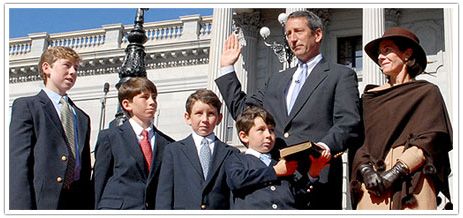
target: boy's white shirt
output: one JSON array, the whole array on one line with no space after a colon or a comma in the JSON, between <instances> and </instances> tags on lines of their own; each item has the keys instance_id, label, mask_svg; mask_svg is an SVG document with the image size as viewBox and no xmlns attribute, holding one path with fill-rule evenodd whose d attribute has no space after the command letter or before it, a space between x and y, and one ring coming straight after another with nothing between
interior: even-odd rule
<instances>
[{"instance_id":1,"label":"boy's white shirt","mask_svg":"<svg viewBox=\"0 0 463 218\"><path fill-rule=\"evenodd\" d=\"M246 154L252 155L258 158L260 158L260 157L262 153L259 152L251 148L249 148L245 151L245 155ZM268 155L271 157L271 156L269 153Z\"/></svg>"},{"instance_id":2,"label":"boy's white shirt","mask_svg":"<svg viewBox=\"0 0 463 218\"><path fill-rule=\"evenodd\" d=\"M140 143L143 138L142 134L141 134L143 130L147 130L148 131L148 135L150 142L152 150L154 150L155 138L154 129L152 128L153 126L153 124L151 123L148 128L144 129L134 120L131 118L130 117L129 122L137 138L139 145Z\"/></svg>"}]
</instances>

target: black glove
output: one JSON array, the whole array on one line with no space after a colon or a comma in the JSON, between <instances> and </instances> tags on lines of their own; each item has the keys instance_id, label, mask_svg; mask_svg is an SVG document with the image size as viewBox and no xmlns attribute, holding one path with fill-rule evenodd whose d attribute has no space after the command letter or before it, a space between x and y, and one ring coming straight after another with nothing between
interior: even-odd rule
<instances>
[{"instance_id":1,"label":"black glove","mask_svg":"<svg viewBox=\"0 0 463 218\"><path fill-rule=\"evenodd\" d=\"M400 178L401 176L406 175L409 173L409 170L407 166L403 163L399 161L391 168L391 169L380 174L380 176L382 180L383 185L386 190L390 188L396 180Z\"/></svg>"},{"instance_id":2,"label":"black glove","mask_svg":"<svg viewBox=\"0 0 463 218\"><path fill-rule=\"evenodd\" d=\"M363 182L364 182L368 191L378 197L379 197L384 193L385 189L382 182L381 183L381 178L379 174L375 171L371 165L367 164L361 164L358 169L358 171L363 178Z\"/></svg>"}]
</instances>

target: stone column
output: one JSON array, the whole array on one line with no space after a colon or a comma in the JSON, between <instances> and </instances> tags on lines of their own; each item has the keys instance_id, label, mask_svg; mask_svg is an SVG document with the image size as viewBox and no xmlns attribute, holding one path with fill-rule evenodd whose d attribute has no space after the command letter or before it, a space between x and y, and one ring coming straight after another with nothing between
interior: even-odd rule
<instances>
[{"instance_id":1,"label":"stone column","mask_svg":"<svg viewBox=\"0 0 463 218\"><path fill-rule=\"evenodd\" d=\"M124 27L122 24L112 24L108 25L102 25L103 30L104 28L105 34L105 42L103 46L101 47L109 49L120 48L121 42L123 37L123 33Z\"/></svg>"},{"instance_id":2,"label":"stone column","mask_svg":"<svg viewBox=\"0 0 463 218\"><path fill-rule=\"evenodd\" d=\"M235 65L237 74L242 84L243 90L248 94L253 94L256 90L256 79L257 50L258 32L261 26L262 26L260 12L256 11L252 13L244 13L238 14L233 16L236 26L240 28L240 33L239 35L243 37L242 41L244 41L244 46L242 50L242 55L238 62Z\"/></svg>"},{"instance_id":3,"label":"stone column","mask_svg":"<svg viewBox=\"0 0 463 218\"><path fill-rule=\"evenodd\" d=\"M219 91L214 81L220 74L220 58L223 48L224 43L227 38L232 32L232 28L233 22L232 18L233 10L232 8L213 8L213 17L212 36L210 46L210 53L209 60L208 73L207 88L213 91L222 99ZM226 142L227 122L229 113L224 103L222 109L223 119L221 123L216 128L215 133L220 140Z\"/></svg>"},{"instance_id":4,"label":"stone column","mask_svg":"<svg viewBox=\"0 0 463 218\"><path fill-rule=\"evenodd\" d=\"M453 32L454 27L453 22L454 19L458 19L454 15L452 8L444 8L444 32L445 50L444 57L445 63L444 63L448 77L447 78L447 84L449 84L446 91L442 91L448 93L446 101L447 108L449 109L449 116L452 117L453 113L452 109L453 109L452 99L453 83L453 65L456 60L457 55L454 55Z\"/></svg>"},{"instance_id":5,"label":"stone column","mask_svg":"<svg viewBox=\"0 0 463 218\"><path fill-rule=\"evenodd\" d=\"M45 33L38 33L28 34L29 38L31 38L32 42L31 43L31 50L29 54L28 55L33 57L37 56L40 57L45 50L48 49L49 43L49 34L44 32Z\"/></svg>"},{"instance_id":6,"label":"stone column","mask_svg":"<svg viewBox=\"0 0 463 218\"><path fill-rule=\"evenodd\" d=\"M385 30L385 16L383 8L363 8L363 29L362 33L363 35L362 39L363 47L369 42L374 39L381 37ZM363 68L361 77L363 82L359 84L359 90L363 91L366 84L375 84L380 85L385 83L385 78L377 64L371 60L364 50L363 53Z\"/></svg>"},{"instance_id":7,"label":"stone column","mask_svg":"<svg viewBox=\"0 0 463 218\"><path fill-rule=\"evenodd\" d=\"M454 44L454 40L453 35L453 29L455 29L459 32L454 24L453 20L458 21L458 15L454 13L453 8L444 8L444 31L445 51L443 60L444 60L445 71L447 75L447 79L445 84L449 84L446 86L446 90L442 90L441 92L447 93L447 99L443 98L446 102L448 112L451 120L454 116L454 112L459 113L457 112L458 106L455 109L452 102L453 98L454 85L458 85L458 79L453 80L454 71L459 69L453 69L454 63L458 63L457 55L454 54L459 50L455 49L455 53L453 48L456 44ZM453 170L449 176L449 186L451 197L455 198L453 186ZM455 165L454 159L453 150L449 152L451 168L454 169ZM450 201L441 194L438 195L443 199L443 204L439 205L438 209L442 209L442 207ZM454 105L458 105L457 101Z\"/></svg>"}]
</instances>

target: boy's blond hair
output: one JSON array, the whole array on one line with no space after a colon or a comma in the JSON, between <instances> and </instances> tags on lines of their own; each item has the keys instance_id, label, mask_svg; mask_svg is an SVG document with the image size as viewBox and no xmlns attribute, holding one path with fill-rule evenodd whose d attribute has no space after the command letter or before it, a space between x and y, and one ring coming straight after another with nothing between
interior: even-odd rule
<instances>
[{"instance_id":1,"label":"boy's blond hair","mask_svg":"<svg viewBox=\"0 0 463 218\"><path fill-rule=\"evenodd\" d=\"M74 63L78 63L82 60L80 56L72 49L68 47L58 46L54 47L52 47L43 52L41 56L40 61L38 65L39 74L44 81L44 83L46 86L47 78L45 74L42 69L42 67L43 63L47 63L52 67L55 62L59 59L67 59L72 62Z\"/></svg>"}]
</instances>

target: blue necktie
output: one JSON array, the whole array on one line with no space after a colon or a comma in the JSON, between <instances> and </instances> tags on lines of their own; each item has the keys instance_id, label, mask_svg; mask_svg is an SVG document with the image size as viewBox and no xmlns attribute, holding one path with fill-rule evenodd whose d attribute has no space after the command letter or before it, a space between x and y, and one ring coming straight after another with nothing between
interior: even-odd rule
<instances>
[{"instance_id":1,"label":"blue necktie","mask_svg":"<svg viewBox=\"0 0 463 218\"><path fill-rule=\"evenodd\" d=\"M307 64L303 63L301 66L302 70L297 79L295 82L292 94L290 100L287 113L289 115L296 100L299 93L307 78L308 71L307 68Z\"/></svg>"},{"instance_id":2,"label":"blue necktie","mask_svg":"<svg viewBox=\"0 0 463 218\"><path fill-rule=\"evenodd\" d=\"M211 157L211 151L209 145L209 141L205 138L203 138L201 142L200 153L199 157L205 180L207 178L207 174L208 174Z\"/></svg>"},{"instance_id":3,"label":"blue necktie","mask_svg":"<svg viewBox=\"0 0 463 218\"><path fill-rule=\"evenodd\" d=\"M270 165L271 159L269 154L261 154L260 156L260 160L261 160L268 166Z\"/></svg>"}]
</instances>

